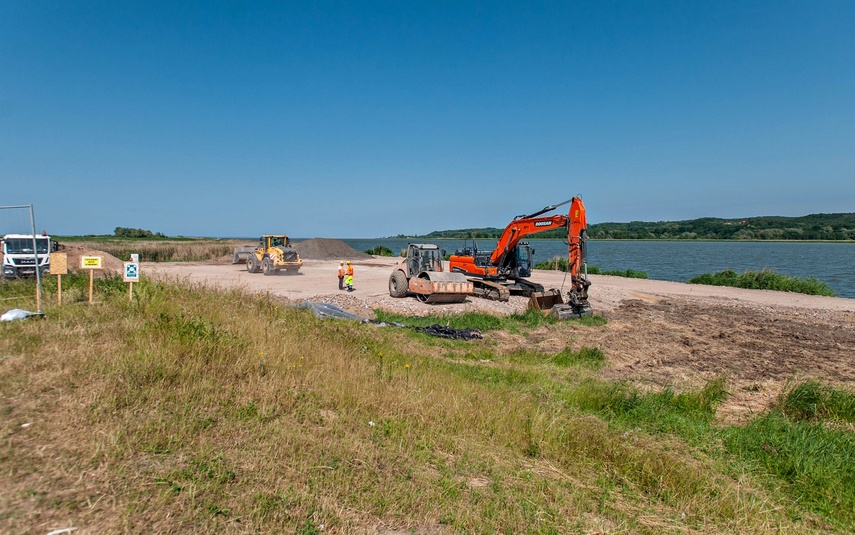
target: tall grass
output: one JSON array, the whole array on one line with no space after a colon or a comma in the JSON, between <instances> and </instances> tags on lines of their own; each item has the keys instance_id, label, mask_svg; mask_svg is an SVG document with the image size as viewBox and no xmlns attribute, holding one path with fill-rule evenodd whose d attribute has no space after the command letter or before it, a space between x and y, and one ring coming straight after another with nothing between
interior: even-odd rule
<instances>
[{"instance_id":1,"label":"tall grass","mask_svg":"<svg viewBox=\"0 0 855 535\"><path fill-rule=\"evenodd\" d=\"M813 379L793 386L784 392L776 405L776 409L783 414L795 420L817 423L828 420L855 423L855 392L823 385Z\"/></svg>"},{"instance_id":2,"label":"tall grass","mask_svg":"<svg viewBox=\"0 0 855 535\"><path fill-rule=\"evenodd\" d=\"M34 526L74 526L92 531L353 533L377 531L547 533L604 532L651 533L820 531L807 514L819 515L823 528L852 529L855 525L842 508L818 509L778 490L778 473L737 451L738 441L713 426L714 409L726 390L720 380L697 392L639 392L630 385L598 380L597 369L608 365L608 355L594 347L578 347L573 339L580 329L604 329L605 325L545 321L535 315L503 319L492 337L477 342L436 341L400 328L317 319L305 310L282 306L264 296L212 289L184 282L140 281L130 301L124 284L117 280L104 284L98 306L79 302L47 307L47 317L0 325L0 432L4 484L0 494L0 532L26 532ZM531 348L525 342L533 328L565 343L548 351ZM801 478L810 493L822 493L819 479ZM842 477L834 492L855 494L849 480ZM852 445L840 439L833 445L850 456ZM85 278L65 277L74 292Z\"/></svg>"},{"instance_id":3,"label":"tall grass","mask_svg":"<svg viewBox=\"0 0 855 535\"><path fill-rule=\"evenodd\" d=\"M763 270L758 272L750 271L738 274L730 269L712 274L701 274L687 281L692 284L701 284L733 287L751 289L764 289L800 293L812 295L835 296L835 292L825 283L812 278L801 278L778 274L770 270Z\"/></svg>"},{"instance_id":4,"label":"tall grass","mask_svg":"<svg viewBox=\"0 0 855 535\"><path fill-rule=\"evenodd\" d=\"M145 240L133 239L110 239L104 238L96 240L81 239L77 240L63 240L62 244L86 247L105 252L123 260L129 259L132 253L140 254L140 261L153 262L199 261L217 259L233 255L235 246L246 243L240 240L197 239L168 240L160 239Z\"/></svg>"}]
</instances>

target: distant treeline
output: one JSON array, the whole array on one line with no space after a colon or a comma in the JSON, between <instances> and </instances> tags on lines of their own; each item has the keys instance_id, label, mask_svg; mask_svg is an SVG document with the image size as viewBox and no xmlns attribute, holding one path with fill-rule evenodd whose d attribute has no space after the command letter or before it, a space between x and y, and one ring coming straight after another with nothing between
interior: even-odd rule
<instances>
[{"instance_id":1,"label":"distant treeline","mask_svg":"<svg viewBox=\"0 0 855 535\"><path fill-rule=\"evenodd\" d=\"M144 238L159 237L166 237L165 235L159 232L153 233L149 230L134 228L116 227L113 234L117 237Z\"/></svg>"},{"instance_id":2,"label":"distant treeline","mask_svg":"<svg viewBox=\"0 0 855 535\"><path fill-rule=\"evenodd\" d=\"M683 221L659 222L601 223L588 225L588 237L594 239L681 239L690 240L699 239L722 240L855 240L855 213L839 213L835 214L814 214L798 217L767 216L738 219L704 218ZM475 228L469 229L435 231L417 238L438 239L497 239L504 229L496 228ZM532 238L547 239L558 239L567 237L563 230L552 230L533 235ZM397 238L409 238L400 234Z\"/></svg>"}]
</instances>

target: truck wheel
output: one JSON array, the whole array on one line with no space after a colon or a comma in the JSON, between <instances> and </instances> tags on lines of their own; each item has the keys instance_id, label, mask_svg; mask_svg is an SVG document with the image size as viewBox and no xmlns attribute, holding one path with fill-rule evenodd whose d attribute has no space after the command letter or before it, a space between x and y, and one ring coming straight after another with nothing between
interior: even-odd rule
<instances>
[{"instance_id":1,"label":"truck wheel","mask_svg":"<svg viewBox=\"0 0 855 535\"><path fill-rule=\"evenodd\" d=\"M390 296L398 298L406 296L408 289L408 283L405 275L402 270L397 270L390 276L389 283L389 288Z\"/></svg>"},{"instance_id":2,"label":"truck wheel","mask_svg":"<svg viewBox=\"0 0 855 535\"><path fill-rule=\"evenodd\" d=\"M248 257L247 262L247 271L251 273L256 273L260 271L259 262L257 258L254 254Z\"/></svg>"},{"instance_id":3,"label":"truck wheel","mask_svg":"<svg viewBox=\"0 0 855 535\"><path fill-rule=\"evenodd\" d=\"M271 262L269 258L264 258L262 261L262 271L265 276L269 276L274 274L274 269Z\"/></svg>"}]
</instances>

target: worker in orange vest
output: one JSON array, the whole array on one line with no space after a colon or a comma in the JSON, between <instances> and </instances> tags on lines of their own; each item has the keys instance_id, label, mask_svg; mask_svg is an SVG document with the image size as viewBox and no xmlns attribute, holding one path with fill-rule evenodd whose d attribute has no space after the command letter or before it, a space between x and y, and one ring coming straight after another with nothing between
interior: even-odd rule
<instances>
[{"instance_id":1,"label":"worker in orange vest","mask_svg":"<svg viewBox=\"0 0 855 535\"><path fill-rule=\"evenodd\" d=\"M345 284L349 292L353 291L353 274L354 272L353 267L350 261L347 261L346 275L345 280Z\"/></svg>"},{"instance_id":2,"label":"worker in orange vest","mask_svg":"<svg viewBox=\"0 0 855 535\"><path fill-rule=\"evenodd\" d=\"M338 276L339 286L339 290L344 290L344 284L345 272L344 261L340 261L337 274Z\"/></svg>"}]
</instances>

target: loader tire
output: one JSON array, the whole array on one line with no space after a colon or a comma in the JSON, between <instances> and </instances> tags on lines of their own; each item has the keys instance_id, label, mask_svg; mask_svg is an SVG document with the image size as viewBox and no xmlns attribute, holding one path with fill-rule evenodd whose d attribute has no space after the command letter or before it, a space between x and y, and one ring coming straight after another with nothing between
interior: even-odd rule
<instances>
[{"instance_id":1,"label":"loader tire","mask_svg":"<svg viewBox=\"0 0 855 535\"><path fill-rule=\"evenodd\" d=\"M389 288L390 296L398 298L406 296L408 289L408 283L405 275L401 270L397 270L390 276L389 283Z\"/></svg>"},{"instance_id":2,"label":"loader tire","mask_svg":"<svg viewBox=\"0 0 855 535\"><path fill-rule=\"evenodd\" d=\"M247 271L251 273L258 273L260 270L259 262L256 256L253 253L247 260Z\"/></svg>"},{"instance_id":3,"label":"loader tire","mask_svg":"<svg viewBox=\"0 0 855 535\"><path fill-rule=\"evenodd\" d=\"M275 273L272 263L269 258L262 259L262 271L265 276L269 276Z\"/></svg>"}]
</instances>

